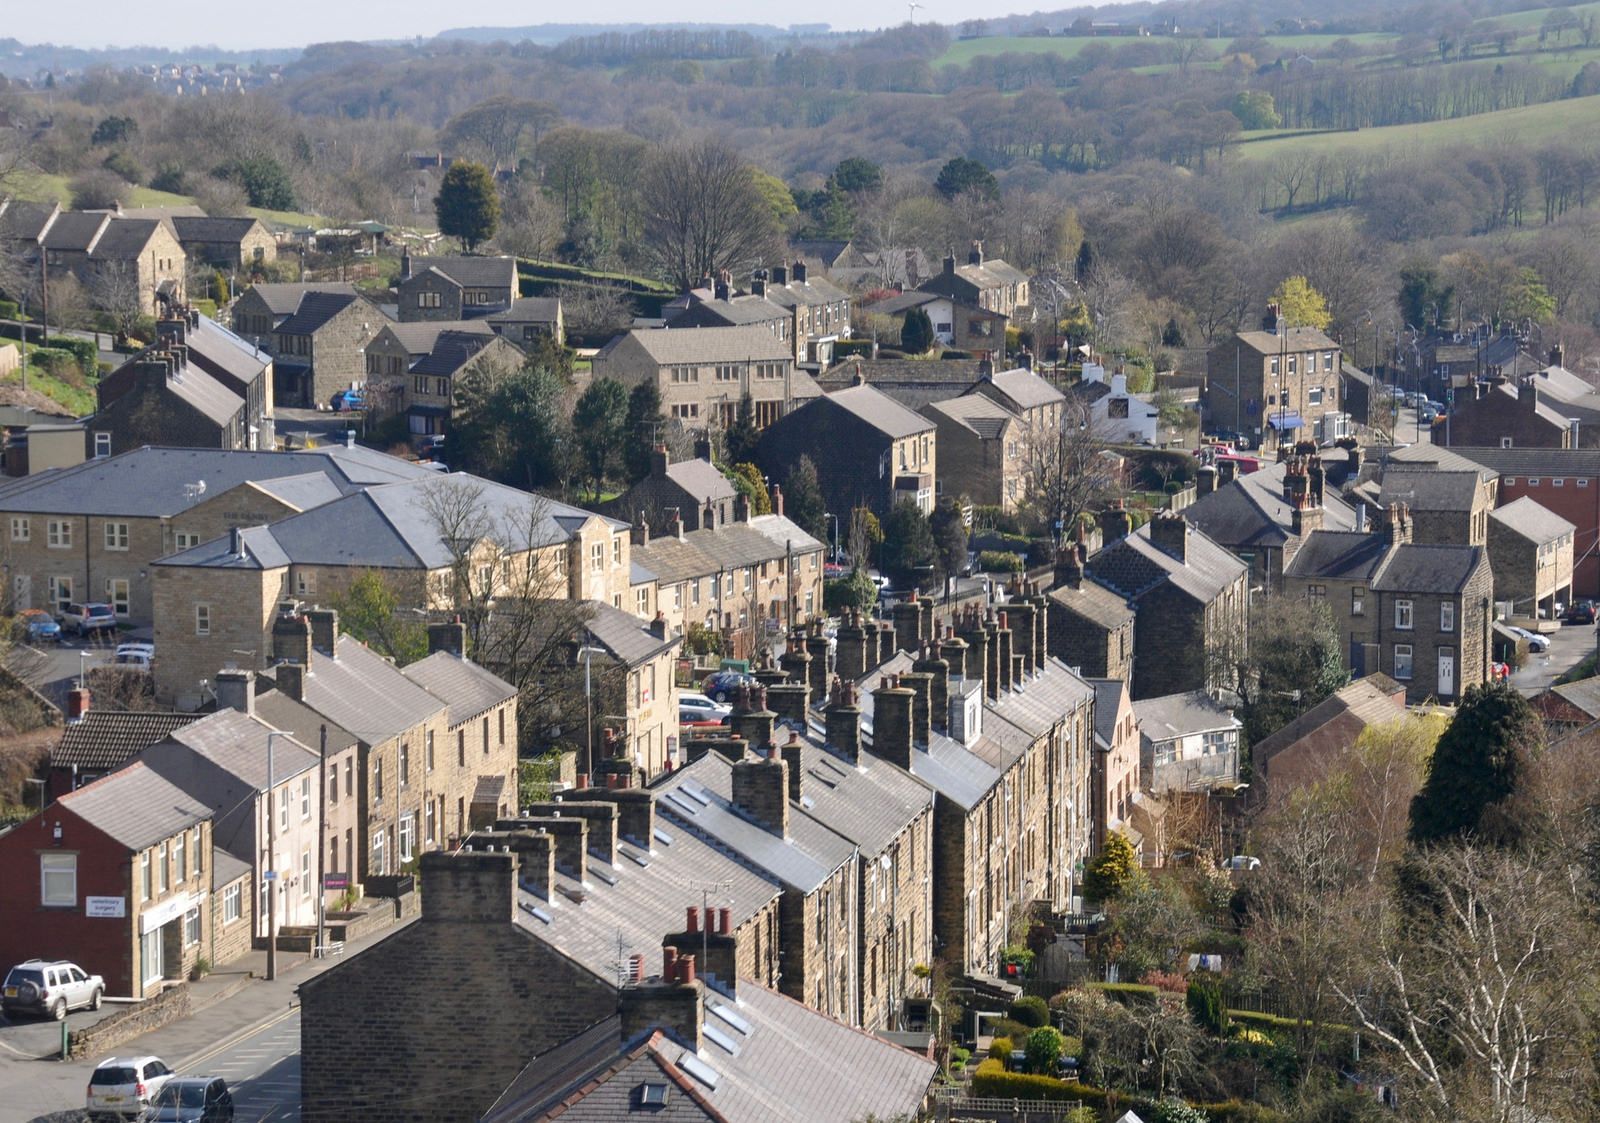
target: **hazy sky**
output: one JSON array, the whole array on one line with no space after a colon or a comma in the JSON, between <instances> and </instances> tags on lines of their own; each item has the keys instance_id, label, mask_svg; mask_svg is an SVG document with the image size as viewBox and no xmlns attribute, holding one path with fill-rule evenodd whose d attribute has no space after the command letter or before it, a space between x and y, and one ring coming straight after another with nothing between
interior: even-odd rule
<instances>
[{"instance_id":1,"label":"hazy sky","mask_svg":"<svg viewBox=\"0 0 1600 1123\"><path fill-rule=\"evenodd\" d=\"M124 0L82 0L72 5L47 4L38 0L4 0L0 34L29 43L50 42L87 48L147 44L175 47L209 43L228 48L301 46L311 42L430 36L448 28L464 26L521 26L557 22L649 22L667 19L689 22L752 22L784 26L798 22L826 22L838 29L889 26L905 21L908 6L901 0L821 0L805 6L752 4L743 0L703 0L686 6L666 8L654 0L616 0L591 6L529 3L524 0L482 0L470 5L442 5L433 0L391 0L381 5L353 0L278 0L261 10L258 18L240 18L245 9L208 0L166 0L154 5L129 3ZM971 15L971 5L953 0L927 0L916 14L917 19L953 23ZM1001 2L985 13L1037 9L1035 4Z\"/></svg>"}]
</instances>

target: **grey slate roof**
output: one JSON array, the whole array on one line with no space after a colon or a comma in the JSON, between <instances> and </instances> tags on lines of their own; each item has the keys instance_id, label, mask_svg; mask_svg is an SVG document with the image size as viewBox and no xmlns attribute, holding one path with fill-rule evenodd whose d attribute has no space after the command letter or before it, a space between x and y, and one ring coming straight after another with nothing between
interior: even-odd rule
<instances>
[{"instance_id":1,"label":"grey slate roof","mask_svg":"<svg viewBox=\"0 0 1600 1123\"><path fill-rule=\"evenodd\" d=\"M340 498L343 493L335 482L323 473L314 472L305 474L251 482L251 486L300 511L308 510Z\"/></svg>"},{"instance_id":2,"label":"grey slate roof","mask_svg":"<svg viewBox=\"0 0 1600 1123\"><path fill-rule=\"evenodd\" d=\"M212 817L211 810L137 760L123 768L61 797L56 806L66 808L131 851L142 850Z\"/></svg>"},{"instance_id":3,"label":"grey slate roof","mask_svg":"<svg viewBox=\"0 0 1600 1123\"><path fill-rule=\"evenodd\" d=\"M296 312L305 296L310 293L318 293L356 296L354 285L344 282L283 283L273 282L253 285L247 292L256 294L274 316L291 316Z\"/></svg>"},{"instance_id":4,"label":"grey slate roof","mask_svg":"<svg viewBox=\"0 0 1600 1123\"><path fill-rule=\"evenodd\" d=\"M453 376L496 340L501 338L491 333L487 334L470 332L448 331L439 334L432 349L412 364L411 372L415 374L442 376Z\"/></svg>"},{"instance_id":5,"label":"grey slate roof","mask_svg":"<svg viewBox=\"0 0 1600 1123\"><path fill-rule=\"evenodd\" d=\"M726 362L792 360L793 356L788 346L765 327L731 327L636 329L607 343L596 356L602 360L625 340L631 339L637 342L651 359L659 364L708 364Z\"/></svg>"},{"instance_id":6,"label":"grey slate roof","mask_svg":"<svg viewBox=\"0 0 1600 1123\"><path fill-rule=\"evenodd\" d=\"M181 242L240 242L260 221L252 217L221 217L174 215L170 221Z\"/></svg>"},{"instance_id":7,"label":"grey slate roof","mask_svg":"<svg viewBox=\"0 0 1600 1123\"><path fill-rule=\"evenodd\" d=\"M989 380L994 388L1022 409L1035 408L1065 401L1065 395L1036 373L1025 368L1014 368L1009 370L995 372ZM980 393L979 388L975 386L969 393Z\"/></svg>"},{"instance_id":8,"label":"grey slate roof","mask_svg":"<svg viewBox=\"0 0 1600 1123\"><path fill-rule=\"evenodd\" d=\"M1485 560L1482 547L1450 545L1420 545L1406 544L1395 548L1372 583L1373 588L1392 592L1441 593L1455 593L1462 589L1478 565Z\"/></svg>"},{"instance_id":9,"label":"grey slate roof","mask_svg":"<svg viewBox=\"0 0 1600 1123\"><path fill-rule=\"evenodd\" d=\"M173 732L166 740L182 746L201 758L211 762L258 792L268 788L268 735L272 730L268 722L251 718L235 710L220 710ZM273 783L279 783L318 766L319 753L292 738L276 738L272 749ZM216 808L220 815L230 808Z\"/></svg>"},{"instance_id":10,"label":"grey slate roof","mask_svg":"<svg viewBox=\"0 0 1600 1123\"><path fill-rule=\"evenodd\" d=\"M1535 543L1552 542L1564 536L1575 534L1575 525L1527 496L1521 497L1491 512L1490 518Z\"/></svg>"},{"instance_id":11,"label":"grey slate roof","mask_svg":"<svg viewBox=\"0 0 1600 1123\"><path fill-rule=\"evenodd\" d=\"M1115 728L1121 699L1127 691L1127 682L1121 679L1102 679L1097 678L1087 680L1095 691L1094 728L1096 741L1108 749L1115 739Z\"/></svg>"},{"instance_id":12,"label":"grey slate roof","mask_svg":"<svg viewBox=\"0 0 1600 1123\"><path fill-rule=\"evenodd\" d=\"M1285 576L1308 579L1319 578L1370 583L1390 547L1382 534L1322 530L1314 532L1307 537L1285 570Z\"/></svg>"},{"instance_id":13,"label":"grey slate roof","mask_svg":"<svg viewBox=\"0 0 1600 1123\"><path fill-rule=\"evenodd\" d=\"M1277 355L1281 352L1301 352L1311 350L1339 350L1339 345L1319 329L1304 327L1291 327L1281 334L1263 330L1237 333L1237 340L1263 355Z\"/></svg>"},{"instance_id":14,"label":"grey slate roof","mask_svg":"<svg viewBox=\"0 0 1600 1123\"><path fill-rule=\"evenodd\" d=\"M756 565L784 558L789 547L797 554L821 550L823 545L784 515L755 516L745 523L732 523L719 527L686 532L681 539L671 536L653 537L647 545L634 547L633 556L666 584L719 574L726 570Z\"/></svg>"},{"instance_id":15,"label":"grey slate roof","mask_svg":"<svg viewBox=\"0 0 1600 1123\"><path fill-rule=\"evenodd\" d=\"M1000 403L980 394L968 394L960 397L928 403L921 408L926 417L935 413L945 416L983 440L997 440L1001 438L1007 426L1019 420L1016 415Z\"/></svg>"},{"instance_id":16,"label":"grey slate roof","mask_svg":"<svg viewBox=\"0 0 1600 1123\"><path fill-rule=\"evenodd\" d=\"M733 498L736 492L730 481L712 462L697 458L668 463L666 476L702 504L706 502Z\"/></svg>"},{"instance_id":17,"label":"grey slate roof","mask_svg":"<svg viewBox=\"0 0 1600 1123\"><path fill-rule=\"evenodd\" d=\"M314 291L304 295L294 313L275 328L279 333L293 335L312 335L336 316L362 300L360 296ZM374 319L383 320L383 314L374 306L371 313Z\"/></svg>"},{"instance_id":18,"label":"grey slate roof","mask_svg":"<svg viewBox=\"0 0 1600 1123\"><path fill-rule=\"evenodd\" d=\"M213 891L219 891L227 885L251 875L252 870L250 865L222 848L213 846L211 859L212 887Z\"/></svg>"},{"instance_id":19,"label":"grey slate roof","mask_svg":"<svg viewBox=\"0 0 1600 1123\"><path fill-rule=\"evenodd\" d=\"M1234 549L1244 547L1281 545L1291 537L1293 509L1282 494L1287 465L1280 462L1241 477L1198 499L1182 512L1185 519L1215 541ZM1352 530L1355 525L1354 510L1330 488L1326 488L1323 501L1323 528L1330 530Z\"/></svg>"},{"instance_id":20,"label":"grey slate roof","mask_svg":"<svg viewBox=\"0 0 1600 1123\"><path fill-rule=\"evenodd\" d=\"M1186 561L1180 562L1155 545L1150 538L1150 524L1113 543L1087 560L1086 571L1094 580L1125 596L1137 597L1164 580L1201 601L1211 601L1232 582L1247 573L1248 567L1234 555L1201 532L1192 528L1187 532ZM1114 579L1110 576L1113 564L1121 572Z\"/></svg>"},{"instance_id":21,"label":"grey slate roof","mask_svg":"<svg viewBox=\"0 0 1600 1123\"><path fill-rule=\"evenodd\" d=\"M785 308L761 296L740 296L725 300L715 299L694 302L677 315L668 320L668 327L681 323L685 326L692 324L705 325L719 321L728 326L766 325L776 321L787 320L789 313Z\"/></svg>"},{"instance_id":22,"label":"grey slate roof","mask_svg":"<svg viewBox=\"0 0 1600 1123\"><path fill-rule=\"evenodd\" d=\"M448 723L452 727L460 725L515 697L516 688L475 663L441 650L403 668L401 673L449 706Z\"/></svg>"},{"instance_id":23,"label":"grey slate roof","mask_svg":"<svg viewBox=\"0 0 1600 1123\"><path fill-rule=\"evenodd\" d=\"M137 257L148 243L165 220L113 217L99 237L90 252L91 259L116 262L129 261Z\"/></svg>"},{"instance_id":24,"label":"grey slate roof","mask_svg":"<svg viewBox=\"0 0 1600 1123\"><path fill-rule=\"evenodd\" d=\"M508 307L487 317L488 323L555 323L560 306L560 299L555 297L521 297L513 300Z\"/></svg>"},{"instance_id":25,"label":"grey slate roof","mask_svg":"<svg viewBox=\"0 0 1600 1123\"><path fill-rule=\"evenodd\" d=\"M87 252L110 219L108 214L96 212L62 212L45 232L43 242L45 249L70 252Z\"/></svg>"},{"instance_id":26,"label":"grey slate roof","mask_svg":"<svg viewBox=\"0 0 1600 1123\"><path fill-rule=\"evenodd\" d=\"M818 888L855 854L855 845L816 820L792 813L789 818L789 837L781 838L744 817L732 803L732 763L715 752L669 774L659 786L658 810L669 819L721 844L757 869L806 894Z\"/></svg>"},{"instance_id":27,"label":"grey slate roof","mask_svg":"<svg viewBox=\"0 0 1600 1123\"><path fill-rule=\"evenodd\" d=\"M165 738L174 731L199 719L201 715L158 712L123 712L91 708L81 721L66 726L61 739L51 754L52 767L99 771L119 768L145 748Z\"/></svg>"},{"instance_id":28,"label":"grey slate roof","mask_svg":"<svg viewBox=\"0 0 1600 1123\"><path fill-rule=\"evenodd\" d=\"M227 425L237 417L244 406L244 398L230 390L217 379L191 365L178 376L166 379L166 388L173 396L189 405L219 427Z\"/></svg>"},{"instance_id":29,"label":"grey slate roof","mask_svg":"<svg viewBox=\"0 0 1600 1123\"><path fill-rule=\"evenodd\" d=\"M1144 738L1157 743L1193 734L1239 728L1242 724L1233 714L1202 690L1133 701L1133 708Z\"/></svg>"},{"instance_id":30,"label":"grey slate roof","mask_svg":"<svg viewBox=\"0 0 1600 1123\"><path fill-rule=\"evenodd\" d=\"M1382 458L1385 465L1398 465L1403 469L1418 465L1431 465L1447 471L1476 471L1486 480L1494 475L1474 460L1462 455L1460 450L1429 443L1418 443L1392 449Z\"/></svg>"},{"instance_id":31,"label":"grey slate roof","mask_svg":"<svg viewBox=\"0 0 1600 1123\"><path fill-rule=\"evenodd\" d=\"M479 320L394 322L386 324L377 335L391 334L414 359L422 357L432 351L442 332L460 332L485 335L491 335L492 331L487 320Z\"/></svg>"},{"instance_id":32,"label":"grey slate roof","mask_svg":"<svg viewBox=\"0 0 1600 1123\"><path fill-rule=\"evenodd\" d=\"M340 635L337 639L337 657L331 657L324 651L315 652L303 682L303 703L350 732L367 745L377 744L410 729L446 709L446 704L406 677L400 670L350 636Z\"/></svg>"},{"instance_id":33,"label":"grey slate roof","mask_svg":"<svg viewBox=\"0 0 1600 1123\"><path fill-rule=\"evenodd\" d=\"M985 721L992 714L1001 717L1034 738L1042 735L1073 711L1093 703L1095 696L1094 688L1059 659L1052 656L1045 660L1036 676L1029 677L1022 683L1021 688L1002 693L999 698L986 704Z\"/></svg>"},{"instance_id":34,"label":"grey slate roof","mask_svg":"<svg viewBox=\"0 0 1600 1123\"><path fill-rule=\"evenodd\" d=\"M1551 692L1592 717L1600 718L1600 676L1594 676L1567 683L1557 683L1550 688Z\"/></svg>"},{"instance_id":35,"label":"grey slate roof","mask_svg":"<svg viewBox=\"0 0 1600 1123\"><path fill-rule=\"evenodd\" d=\"M515 259L507 256L462 256L447 256L417 257L412 260L413 276L432 268L465 288L510 288L514 294L517 288L517 273Z\"/></svg>"},{"instance_id":36,"label":"grey slate roof","mask_svg":"<svg viewBox=\"0 0 1600 1123\"><path fill-rule=\"evenodd\" d=\"M1135 619L1135 612L1124 597L1089 580L1084 580L1078 589L1063 585L1050 590L1047 595L1056 604L1108 629L1117 628Z\"/></svg>"},{"instance_id":37,"label":"grey slate roof","mask_svg":"<svg viewBox=\"0 0 1600 1123\"><path fill-rule=\"evenodd\" d=\"M358 744L358 739L347 730L298 701L276 690L269 690L258 695L255 701L256 715L277 729L292 733L303 744L315 747L320 751L322 730L326 729L328 754L332 756L345 751Z\"/></svg>"},{"instance_id":38,"label":"grey slate roof","mask_svg":"<svg viewBox=\"0 0 1600 1123\"><path fill-rule=\"evenodd\" d=\"M1551 477L1600 476L1600 449L1518 448L1505 449L1457 447L1453 452L1501 475L1516 477L1528 476Z\"/></svg>"},{"instance_id":39,"label":"grey slate roof","mask_svg":"<svg viewBox=\"0 0 1600 1123\"><path fill-rule=\"evenodd\" d=\"M1384 470L1379 502L1386 508L1392 503L1405 503L1414 511L1470 511L1477 494L1479 479L1477 473L1469 471L1448 471L1433 469L1400 469L1393 465Z\"/></svg>"},{"instance_id":40,"label":"grey slate roof","mask_svg":"<svg viewBox=\"0 0 1600 1123\"><path fill-rule=\"evenodd\" d=\"M933 801L932 788L902 770L863 753L857 766L821 747L820 738L810 734L802 739L801 757L803 774L800 806L791 805L791 814L804 813L857 845L866 861L883 852Z\"/></svg>"},{"instance_id":41,"label":"grey slate roof","mask_svg":"<svg viewBox=\"0 0 1600 1123\"><path fill-rule=\"evenodd\" d=\"M891 438L897 439L932 430L936 427L933 422L891 398L869 384L863 384L829 393L823 399L846 411Z\"/></svg>"},{"instance_id":42,"label":"grey slate roof","mask_svg":"<svg viewBox=\"0 0 1600 1123\"><path fill-rule=\"evenodd\" d=\"M801 282L791 279L784 285L769 283L766 290L768 300L790 310L797 306L813 306L847 300L849 295L824 276L812 276L809 270L806 281Z\"/></svg>"}]
</instances>

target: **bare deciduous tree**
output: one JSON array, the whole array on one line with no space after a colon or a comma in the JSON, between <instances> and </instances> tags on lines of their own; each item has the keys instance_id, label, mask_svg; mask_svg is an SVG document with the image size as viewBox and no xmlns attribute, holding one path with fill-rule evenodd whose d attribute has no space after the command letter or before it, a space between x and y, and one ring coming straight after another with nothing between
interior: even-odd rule
<instances>
[{"instance_id":1,"label":"bare deciduous tree","mask_svg":"<svg viewBox=\"0 0 1600 1123\"><path fill-rule=\"evenodd\" d=\"M661 271L685 290L723 269L743 274L766 260L778 260L778 228L774 213L757 188L750 169L736 150L720 141L710 140L658 150L645 173L644 210L645 240Z\"/></svg>"},{"instance_id":2,"label":"bare deciduous tree","mask_svg":"<svg viewBox=\"0 0 1600 1123\"><path fill-rule=\"evenodd\" d=\"M1025 502L1044 523L1065 541L1074 538L1078 519L1116 490L1116 482L1102 454L1106 444L1094 431L1088 407L1076 398L1069 398L1064 405L1059 428L1026 434L1027 491Z\"/></svg>"}]
</instances>

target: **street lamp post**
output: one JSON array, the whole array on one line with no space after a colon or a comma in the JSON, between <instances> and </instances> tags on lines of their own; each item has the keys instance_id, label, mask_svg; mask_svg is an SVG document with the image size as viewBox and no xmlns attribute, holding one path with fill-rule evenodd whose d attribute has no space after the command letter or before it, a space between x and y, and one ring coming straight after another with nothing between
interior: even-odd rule
<instances>
[{"instance_id":1,"label":"street lamp post","mask_svg":"<svg viewBox=\"0 0 1600 1123\"><path fill-rule=\"evenodd\" d=\"M838 516L831 512L824 512L825 519L832 520L833 526L833 538L832 561L837 564L840 556L840 526Z\"/></svg>"},{"instance_id":2,"label":"street lamp post","mask_svg":"<svg viewBox=\"0 0 1600 1123\"><path fill-rule=\"evenodd\" d=\"M269 731L267 735L267 782L266 805L268 820L268 845L266 866L262 874L263 881L267 883L268 898L267 947L267 980L276 980L278 970L276 937L277 923L278 872L275 868L276 827L277 817L275 786L274 752L276 739L290 735L280 731Z\"/></svg>"},{"instance_id":3,"label":"street lamp post","mask_svg":"<svg viewBox=\"0 0 1600 1123\"><path fill-rule=\"evenodd\" d=\"M586 706L586 759L585 776L592 775L594 767L593 746L592 666L593 655L606 655L605 649L585 644L576 653L584 659L584 690Z\"/></svg>"}]
</instances>

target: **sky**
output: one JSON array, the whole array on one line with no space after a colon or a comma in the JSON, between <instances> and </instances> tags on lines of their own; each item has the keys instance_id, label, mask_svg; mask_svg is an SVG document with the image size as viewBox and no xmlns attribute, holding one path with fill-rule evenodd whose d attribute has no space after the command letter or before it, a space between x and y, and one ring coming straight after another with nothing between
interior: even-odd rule
<instances>
[{"instance_id":1,"label":"sky","mask_svg":"<svg viewBox=\"0 0 1600 1123\"><path fill-rule=\"evenodd\" d=\"M436 0L387 0L381 5L361 0L275 0L267 9L271 18L238 18L243 9L209 0L164 0L155 6L116 0L84 0L60 7L35 0L4 0L0 34L27 43L47 42L78 47L154 45L174 48L199 44L235 49L303 46L311 42L426 37L456 26L522 26L558 22L654 22L667 18L684 22L767 23L782 27L797 22L825 22L840 30L898 25L907 18L904 0L874 0L866 6L854 0L815 0L806 6L752 3L747 0L704 0L668 11L656 0L614 0L592 7L574 7L516 0L480 0L469 6L440 5ZM971 5L953 0L925 0L915 17L952 24L972 15ZM995 16L1011 10L1038 10L1035 3L1006 4L1003 0L983 13Z\"/></svg>"}]
</instances>

